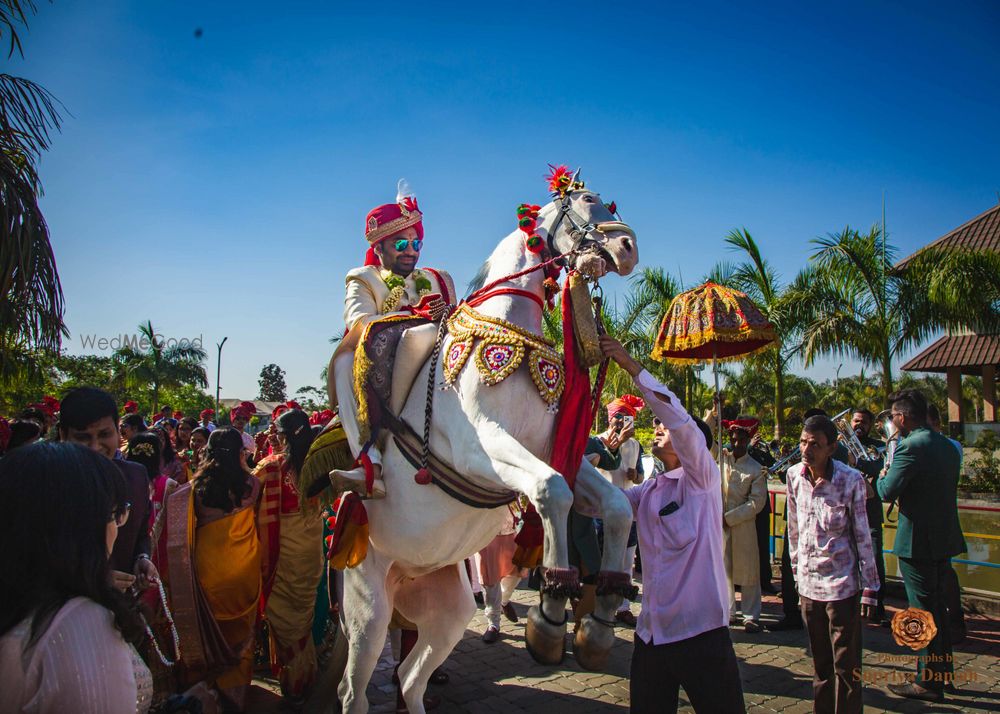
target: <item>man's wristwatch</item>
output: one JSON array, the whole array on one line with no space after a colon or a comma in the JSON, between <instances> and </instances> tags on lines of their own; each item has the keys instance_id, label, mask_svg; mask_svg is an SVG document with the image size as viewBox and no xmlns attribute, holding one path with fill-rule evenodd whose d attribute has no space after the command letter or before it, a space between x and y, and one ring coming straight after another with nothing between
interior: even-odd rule
<instances>
[{"instance_id":1,"label":"man's wristwatch","mask_svg":"<svg viewBox=\"0 0 1000 714\"><path fill-rule=\"evenodd\" d=\"M134 566L138 564L138 562L144 559L150 561L151 563L151 559L149 555L144 553L140 553L136 558L134 564Z\"/></svg>"}]
</instances>

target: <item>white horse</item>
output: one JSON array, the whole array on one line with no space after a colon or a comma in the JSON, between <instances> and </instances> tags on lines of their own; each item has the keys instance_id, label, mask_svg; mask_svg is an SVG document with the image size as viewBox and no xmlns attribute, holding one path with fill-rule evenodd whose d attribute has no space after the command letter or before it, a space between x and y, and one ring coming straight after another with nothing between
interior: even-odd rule
<instances>
[{"instance_id":1,"label":"white horse","mask_svg":"<svg viewBox=\"0 0 1000 714\"><path fill-rule=\"evenodd\" d=\"M410 713L424 712L423 697L431 672L442 663L461 638L476 609L463 561L486 546L501 529L507 507L477 508L458 501L434 484L420 485L414 481L415 469L390 437L383 450L383 468L387 497L366 502L370 526L368 557L358 567L344 572L341 618L348 641L348 661L338 691L344 713L368 712L366 687L378 661L394 608L419 628L419 640L398 670L402 694ZM603 573L621 574L632 511L625 497L584 459L572 492L565 479L545 462L550 455L555 415L546 407L525 363L497 385L485 385L470 358L448 389L435 388L429 445L433 454L478 485L526 494L544 523L546 576L541 605L530 608L527 626L528 647L537 660L556 664L563 658L567 594L580 586L568 561L567 518L572 505L604 517ZM602 276L608 269L626 276L639 260L633 230L618 222L596 194L580 186L542 208L536 231L549 247L540 254L525 249L525 234L517 229L501 241L484 266L485 284L525 270L553 255L569 253L569 264ZM542 331L543 272L537 271L502 284L538 296L508 293L491 297L477 307L479 314L500 319L540 336ZM594 616L584 617L573 649L579 661L601 666L614 640L613 621L623 588L599 584ZM418 432L423 431L430 361L419 370L399 416ZM442 385L442 364L449 345L446 339L434 377L434 385ZM352 393L347 379L336 385L340 396ZM399 354L395 364L405 366L406 354Z\"/></svg>"}]
</instances>

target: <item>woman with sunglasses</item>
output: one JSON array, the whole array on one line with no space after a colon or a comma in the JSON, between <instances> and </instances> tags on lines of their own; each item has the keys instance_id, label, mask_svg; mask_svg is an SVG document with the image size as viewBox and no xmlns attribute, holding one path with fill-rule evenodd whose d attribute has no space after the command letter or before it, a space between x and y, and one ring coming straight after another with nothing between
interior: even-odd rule
<instances>
[{"instance_id":1,"label":"woman with sunglasses","mask_svg":"<svg viewBox=\"0 0 1000 714\"><path fill-rule=\"evenodd\" d=\"M126 595L114 587L108 558L121 527L129 520L128 490L123 476L111 461L93 450L71 443L42 442L21 448L0 461L0 583L0 680L3 684L0 712L41 711L112 714L147 711L153 690L150 673L132 645L140 640L144 630Z\"/></svg>"}]
</instances>

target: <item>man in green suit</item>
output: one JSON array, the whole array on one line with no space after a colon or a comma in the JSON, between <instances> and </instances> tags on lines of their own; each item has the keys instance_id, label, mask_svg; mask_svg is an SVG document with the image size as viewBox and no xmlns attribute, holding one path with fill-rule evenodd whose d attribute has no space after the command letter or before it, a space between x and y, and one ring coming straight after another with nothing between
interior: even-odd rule
<instances>
[{"instance_id":1,"label":"man in green suit","mask_svg":"<svg viewBox=\"0 0 1000 714\"><path fill-rule=\"evenodd\" d=\"M927 403L920 391L909 389L892 394L891 418L902 436L887 473L877 481L877 492L885 502L898 501L899 518L894 550L898 560L910 606L931 612L938 633L918 654L917 674L914 683L889 684L889 689L900 696L931 701L941 701L947 684L950 690L953 677L953 664L944 588L950 558L965 551L966 547L959 523L957 504L957 487L960 465L958 452L947 438L927 427Z\"/></svg>"}]
</instances>

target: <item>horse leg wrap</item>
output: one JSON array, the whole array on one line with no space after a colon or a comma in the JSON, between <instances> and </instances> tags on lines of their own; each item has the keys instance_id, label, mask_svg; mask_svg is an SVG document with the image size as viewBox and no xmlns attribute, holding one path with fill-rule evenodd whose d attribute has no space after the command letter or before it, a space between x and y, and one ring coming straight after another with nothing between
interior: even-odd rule
<instances>
[{"instance_id":1,"label":"horse leg wrap","mask_svg":"<svg viewBox=\"0 0 1000 714\"><path fill-rule=\"evenodd\" d=\"M550 568L545 570L540 593L543 597L548 597L556 599L579 598L582 592L578 569L571 566L567 568Z\"/></svg>"},{"instance_id":2,"label":"horse leg wrap","mask_svg":"<svg viewBox=\"0 0 1000 714\"><path fill-rule=\"evenodd\" d=\"M602 571L597 574L596 591L597 596L616 595L620 595L624 598L630 601L634 601L638 596L638 587L632 583L630 574L626 572L608 571Z\"/></svg>"}]
</instances>

